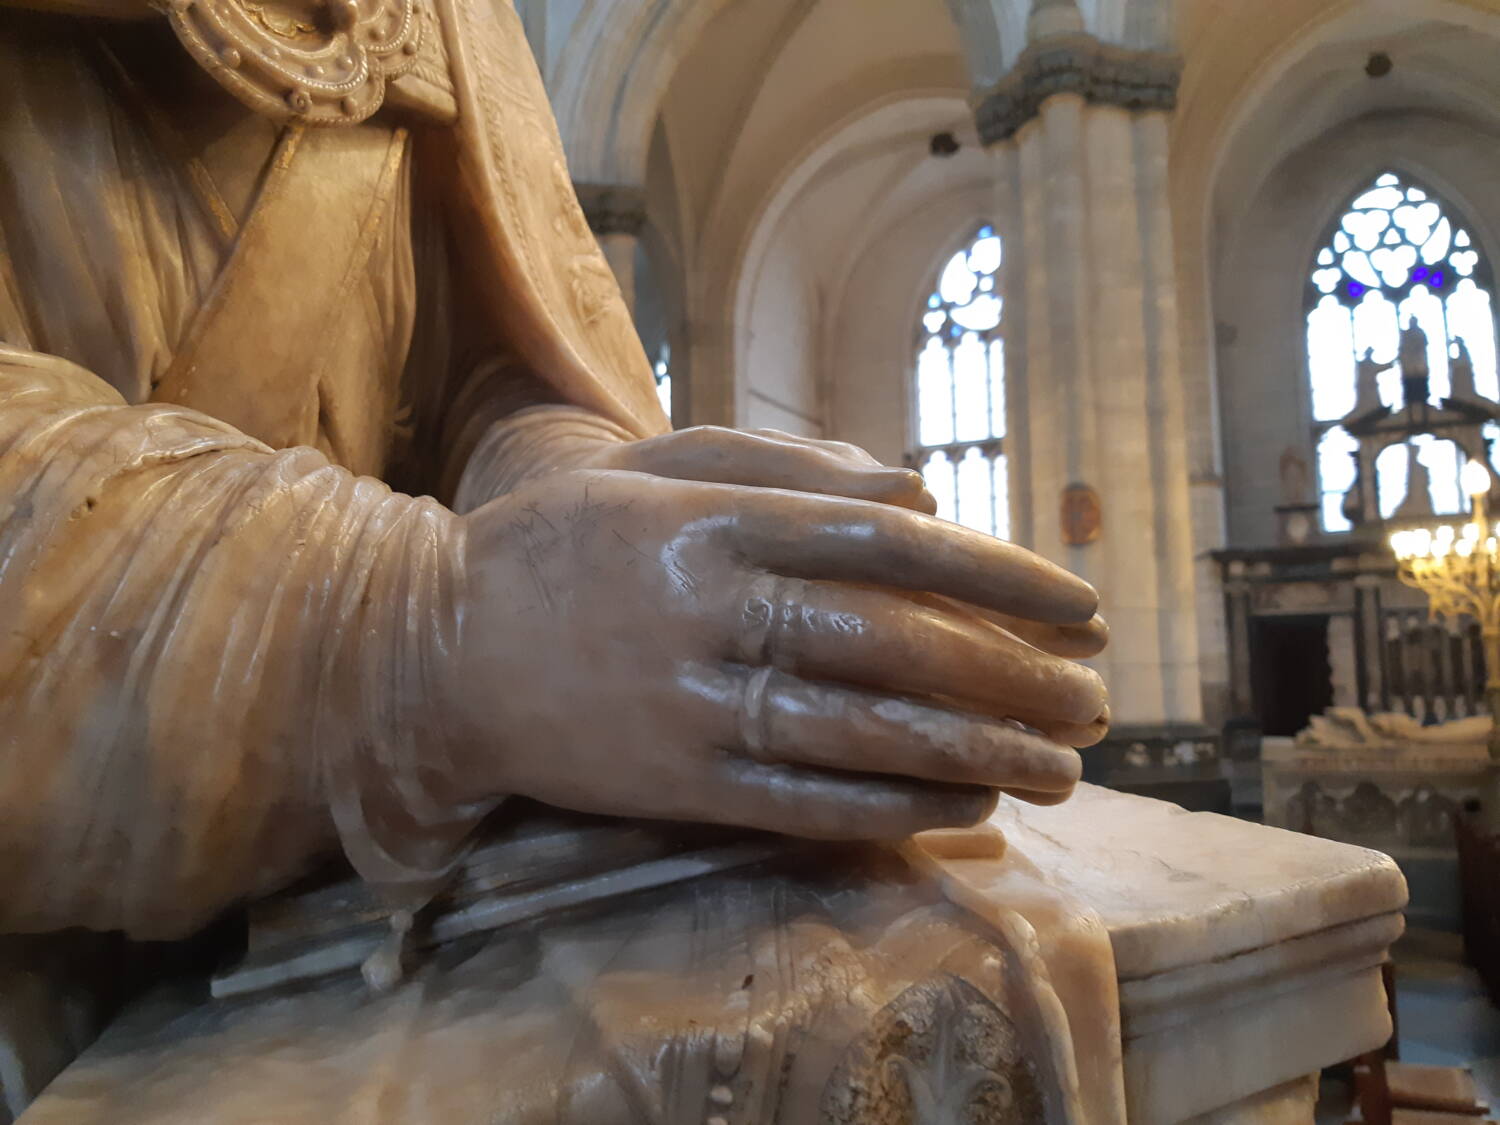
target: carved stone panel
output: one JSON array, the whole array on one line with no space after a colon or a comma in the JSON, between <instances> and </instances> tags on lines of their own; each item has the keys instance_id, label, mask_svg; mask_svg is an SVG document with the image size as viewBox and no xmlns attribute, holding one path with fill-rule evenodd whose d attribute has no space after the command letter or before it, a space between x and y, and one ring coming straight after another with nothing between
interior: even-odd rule
<instances>
[{"instance_id":1,"label":"carved stone panel","mask_svg":"<svg viewBox=\"0 0 1500 1125\"><path fill-rule=\"evenodd\" d=\"M1046 1119L1040 1081L1023 1053L1015 1025L998 1006L975 987L957 976L944 974L910 986L875 1016L866 1034L851 1045L831 1076L822 1101L822 1122L829 1125L1020 1125Z\"/></svg>"}]
</instances>

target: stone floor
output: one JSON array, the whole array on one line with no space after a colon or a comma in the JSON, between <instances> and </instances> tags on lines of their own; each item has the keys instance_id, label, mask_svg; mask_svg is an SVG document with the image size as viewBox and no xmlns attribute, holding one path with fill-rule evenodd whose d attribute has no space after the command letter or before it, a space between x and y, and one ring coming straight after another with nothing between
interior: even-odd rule
<instances>
[{"instance_id":1,"label":"stone floor","mask_svg":"<svg viewBox=\"0 0 1500 1125\"><path fill-rule=\"evenodd\" d=\"M1500 1109L1500 1010L1489 1003L1473 970L1462 962L1462 940L1455 934L1412 928L1395 947L1400 1054L1402 1061L1424 1064L1469 1066L1492 1109ZM1317 1120L1320 1125L1340 1125L1354 1116L1348 1083L1333 1075L1323 1081Z\"/></svg>"}]
</instances>

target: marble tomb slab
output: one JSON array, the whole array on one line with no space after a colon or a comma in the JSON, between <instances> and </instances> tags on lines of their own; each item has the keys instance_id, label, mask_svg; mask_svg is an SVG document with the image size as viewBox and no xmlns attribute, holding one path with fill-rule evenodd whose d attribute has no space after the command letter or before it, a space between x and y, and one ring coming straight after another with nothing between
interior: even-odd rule
<instances>
[{"instance_id":1,"label":"marble tomb slab","mask_svg":"<svg viewBox=\"0 0 1500 1125\"><path fill-rule=\"evenodd\" d=\"M1023 861L1058 899L1071 901L1082 917L1071 925L1078 933L1095 923L1107 933L1117 985L1125 1102L1130 1123L1311 1121L1314 1088L1305 1077L1384 1043L1391 1031L1379 969L1402 926L1407 886L1394 861L1378 852L1208 813L1190 813L1168 803L1081 785L1072 801L1049 809L1004 802L991 821L1010 841L1005 861L943 860L950 877L981 897L1019 904L1015 867ZM1085 1086L1091 1054L1101 1050L1075 1022L1075 1050ZM1067 982L1055 981L1065 1001Z\"/></svg>"}]
</instances>

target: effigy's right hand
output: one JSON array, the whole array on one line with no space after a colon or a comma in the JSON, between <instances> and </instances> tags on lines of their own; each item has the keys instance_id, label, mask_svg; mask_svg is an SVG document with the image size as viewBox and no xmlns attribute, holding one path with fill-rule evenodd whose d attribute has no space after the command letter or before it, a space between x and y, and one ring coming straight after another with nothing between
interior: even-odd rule
<instances>
[{"instance_id":1,"label":"effigy's right hand","mask_svg":"<svg viewBox=\"0 0 1500 1125\"><path fill-rule=\"evenodd\" d=\"M1067 796L1081 773L1075 746L1096 739L1108 717L1103 686L1096 673L1054 652L1103 644L1094 591L1085 582L1022 548L909 509L841 496L661 478L636 472L580 470L553 473L463 517L465 585L460 641L446 670L445 718L459 798L518 793L579 811L727 823L824 838L898 838L923 829L972 823L988 815L998 788L1046 802Z\"/></svg>"}]
</instances>

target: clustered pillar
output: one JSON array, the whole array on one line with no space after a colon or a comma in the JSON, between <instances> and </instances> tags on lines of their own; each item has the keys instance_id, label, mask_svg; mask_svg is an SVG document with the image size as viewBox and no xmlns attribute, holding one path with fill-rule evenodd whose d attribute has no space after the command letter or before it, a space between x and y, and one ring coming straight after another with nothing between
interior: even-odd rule
<instances>
[{"instance_id":1,"label":"clustered pillar","mask_svg":"<svg viewBox=\"0 0 1500 1125\"><path fill-rule=\"evenodd\" d=\"M1106 45L1082 32L1071 4L1048 3L1037 9L1031 46L978 108L979 126L997 161L1000 213L1008 218L1010 432L1019 438L1012 483L1018 538L1094 582L1114 630L1112 645L1097 662L1111 689L1116 727L1128 735L1158 733L1174 738L1200 727L1202 717L1187 444L1167 181L1167 127L1176 81L1175 58ZM1089 542L1063 519L1064 490L1081 485L1097 492L1100 516L1098 537Z\"/></svg>"}]
</instances>

